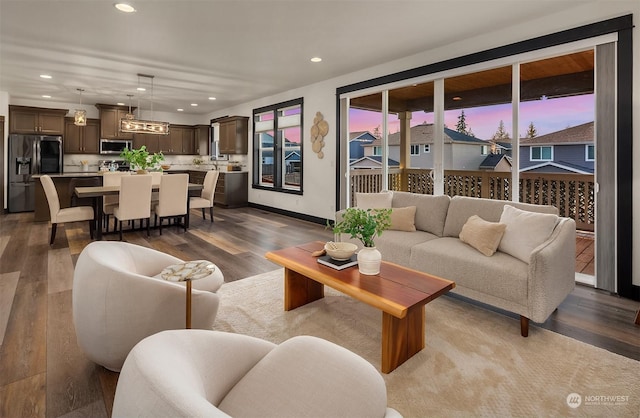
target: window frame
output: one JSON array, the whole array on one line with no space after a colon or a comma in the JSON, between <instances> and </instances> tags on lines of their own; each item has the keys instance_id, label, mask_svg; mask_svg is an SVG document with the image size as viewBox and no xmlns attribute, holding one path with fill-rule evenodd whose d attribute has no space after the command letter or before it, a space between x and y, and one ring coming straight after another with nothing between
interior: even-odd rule
<instances>
[{"instance_id":1,"label":"window frame","mask_svg":"<svg viewBox=\"0 0 640 418\"><path fill-rule=\"evenodd\" d=\"M430 144L423 144L423 153L425 153L426 154L431 152Z\"/></svg>"},{"instance_id":2,"label":"window frame","mask_svg":"<svg viewBox=\"0 0 640 418\"><path fill-rule=\"evenodd\" d=\"M554 161L554 147L550 145L540 145L536 146L530 146L530 161L539 161L541 162ZM550 149L550 158L544 158L543 153L543 149L546 148ZM533 156L533 152L534 148L539 149L540 149L540 157L538 158L534 158Z\"/></svg>"},{"instance_id":3,"label":"window frame","mask_svg":"<svg viewBox=\"0 0 640 418\"><path fill-rule=\"evenodd\" d=\"M411 144L410 147L410 156L419 156L420 154L420 145L416 144ZM414 153L414 149L417 150L417 153Z\"/></svg>"},{"instance_id":4,"label":"window frame","mask_svg":"<svg viewBox=\"0 0 640 418\"><path fill-rule=\"evenodd\" d=\"M252 188L290 194L303 195L304 127L304 97L299 98L259 108L253 109L252 113L253 127L253 165ZM262 164L261 153L262 149L261 138L262 131L256 133L256 116L270 112L273 112L273 126L270 132L273 132L273 185L269 186L262 183L260 165ZM285 145L284 142L284 131L294 128L299 126L300 134L299 152L300 156L299 167L298 171L300 175L299 187L293 188L287 186L284 178L286 165L284 158ZM279 121L279 117L284 116L280 113L298 106L300 109L300 118L299 125L290 126L286 126L280 130L278 125Z\"/></svg>"},{"instance_id":5,"label":"window frame","mask_svg":"<svg viewBox=\"0 0 640 418\"><path fill-rule=\"evenodd\" d=\"M593 144L586 144L585 147L585 161L588 162L594 162L595 160L595 151L596 153L595 145ZM589 151L590 147L593 151L592 154L594 155L591 157L589 157Z\"/></svg>"},{"instance_id":6,"label":"window frame","mask_svg":"<svg viewBox=\"0 0 640 418\"><path fill-rule=\"evenodd\" d=\"M382 146L373 146L373 151L372 156L382 156Z\"/></svg>"}]
</instances>

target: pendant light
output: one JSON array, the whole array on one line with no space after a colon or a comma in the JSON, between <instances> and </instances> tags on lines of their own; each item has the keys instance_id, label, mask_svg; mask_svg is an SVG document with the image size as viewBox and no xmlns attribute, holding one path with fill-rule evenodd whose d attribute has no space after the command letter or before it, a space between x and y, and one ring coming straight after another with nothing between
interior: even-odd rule
<instances>
[{"instance_id":1,"label":"pendant light","mask_svg":"<svg viewBox=\"0 0 640 418\"><path fill-rule=\"evenodd\" d=\"M138 74L138 85L140 85L140 77L150 78L151 82L151 121L140 119L140 107L138 104L138 119L135 119L131 113L130 106L129 107L129 112L120 122L120 131L128 133L141 133L161 135L169 135L169 122L153 121L153 84L154 76L152 75Z\"/></svg>"},{"instance_id":2,"label":"pendant light","mask_svg":"<svg viewBox=\"0 0 640 418\"><path fill-rule=\"evenodd\" d=\"M87 120L86 114L86 110L82 109L76 109L74 113L74 124L77 126L86 126ZM78 88L77 91L79 91L80 97L80 108L82 105L82 93L85 89Z\"/></svg>"}]
</instances>

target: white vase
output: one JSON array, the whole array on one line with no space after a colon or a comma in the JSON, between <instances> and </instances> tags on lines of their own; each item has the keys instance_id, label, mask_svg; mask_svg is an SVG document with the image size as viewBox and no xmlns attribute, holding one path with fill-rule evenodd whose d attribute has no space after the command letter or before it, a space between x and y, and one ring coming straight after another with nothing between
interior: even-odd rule
<instances>
[{"instance_id":1,"label":"white vase","mask_svg":"<svg viewBox=\"0 0 640 418\"><path fill-rule=\"evenodd\" d=\"M375 275L379 274L380 270L381 259L381 254L376 247L365 247L358 252L357 257L359 272L365 275Z\"/></svg>"}]
</instances>

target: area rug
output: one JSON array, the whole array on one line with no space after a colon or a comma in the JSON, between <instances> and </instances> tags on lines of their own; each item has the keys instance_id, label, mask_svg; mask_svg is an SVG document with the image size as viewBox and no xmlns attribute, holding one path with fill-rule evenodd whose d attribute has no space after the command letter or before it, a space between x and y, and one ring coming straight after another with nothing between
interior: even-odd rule
<instances>
[{"instance_id":1,"label":"area rug","mask_svg":"<svg viewBox=\"0 0 640 418\"><path fill-rule=\"evenodd\" d=\"M624 357L553 332L532 326L527 339L519 336L519 321L452 298L441 297L426 305L426 347L391 373L383 376L387 386L388 404L406 417L449 416L515 416L519 417L554 416L638 417L640 409L640 362ZM329 288L325 288L325 298L288 312L283 311L283 269L267 273L223 285L219 292L221 302L214 329L250 335L278 343L296 335L311 335L323 338L345 347L363 357L380 370L381 344L381 315L379 311Z\"/></svg>"}]
</instances>

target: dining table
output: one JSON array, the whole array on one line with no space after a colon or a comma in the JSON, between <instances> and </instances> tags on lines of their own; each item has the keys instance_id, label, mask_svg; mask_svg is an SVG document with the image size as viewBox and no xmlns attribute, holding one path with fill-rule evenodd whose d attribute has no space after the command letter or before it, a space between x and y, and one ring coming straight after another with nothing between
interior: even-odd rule
<instances>
[{"instance_id":1,"label":"dining table","mask_svg":"<svg viewBox=\"0 0 640 418\"><path fill-rule=\"evenodd\" d=\"M74 190L75 195L79 198L93 198L95 203L96 217L96 240L102 240L102 234L103 200L104 196L113 195L119 195L120 186L92 186L88 187L76 187ZM188 196L198 196L203 188L203 184L192 183L188 183ZM189 226L189 211L190 207L189 202L190 199L187 199L187 213L185 222L188 229ZM159 192L160 184L152 184L152 192Z\"/></svg>"}]
</instances>

